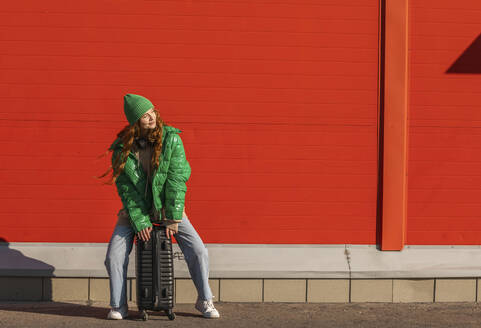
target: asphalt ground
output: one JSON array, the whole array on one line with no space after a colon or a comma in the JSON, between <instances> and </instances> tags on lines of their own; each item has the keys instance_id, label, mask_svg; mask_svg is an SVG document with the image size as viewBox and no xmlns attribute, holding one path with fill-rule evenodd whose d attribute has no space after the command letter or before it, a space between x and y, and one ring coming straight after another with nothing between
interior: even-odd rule
<instances>
[{"instance_id":1,"label":"asphalt ground","mask_svg":"<svg viewBox=\"0 0 481 328\"><path fill-rule=\"evenodd\" d=\"M192 304L175 305L176 320L171 321L162 313L151 312L147 321L142 320L138 311L134 304L129 305L129 318L119 321L105 320L109 309L107 303L94 303L90 305L78 303L40 302L25 302L21 303L0 303L0 327L72 327L180 327L185 328L196 327L273 327L277 328L310 327L397 327L463 327L481 327L481 305L474 303L358 303L335 304L325 303L320 304L284 303L215 303L221 315L220 319L205 319L194 308Z\"/></svg>"}]
</instances>

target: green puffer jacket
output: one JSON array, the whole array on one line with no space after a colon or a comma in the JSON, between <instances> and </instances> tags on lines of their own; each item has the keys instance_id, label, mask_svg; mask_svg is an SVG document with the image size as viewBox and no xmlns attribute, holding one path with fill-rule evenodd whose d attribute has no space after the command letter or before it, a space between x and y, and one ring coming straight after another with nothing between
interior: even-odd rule
<instances>
[{"instance_id":1,"label":"green puffer jacket","mask_svg":"<svg viewBox=\"0 0 481 328\"><path fill-rule=\"evenodd\" d=\"M190 177L191 172L191 168L186 158L182 141L178 133L183 131L164 124L162 140L162 151L158 169L153 173L152 184L152 193L148 193L150 197L144 197L144 192L146 188L147 177L140 164L137 157L131 152L128 155L123 172L117 177L116 182L117 190L124 207L128 211L132 227L136 233L152 225L150 220L152 204L157 215L164 206L166 218L180 222L182 219L185 201L185 194L187 190L186 183ZM109 149L113 150L112 159L112 164L124 146L119 138L113 142Z\"/></svg>"}]
</instances>

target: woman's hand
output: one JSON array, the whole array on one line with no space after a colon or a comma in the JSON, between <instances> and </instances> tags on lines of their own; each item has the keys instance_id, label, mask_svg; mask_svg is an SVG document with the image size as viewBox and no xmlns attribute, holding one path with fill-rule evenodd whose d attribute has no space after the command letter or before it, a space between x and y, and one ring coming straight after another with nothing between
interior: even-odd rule
<instances>
[{"instance_id":1,"label":"woman's hand","mask_svg":"<svg viewBox=\"0 0 481 328\"><path fill-rule=\"evenodd\" d=\"M169 238L170 240L171 236L173 236L175 232L176 231L167 227L166 228L166 234L167 238Z\"/></svg>"},{"instance_id":2,"label":"woman's hand","mask_svg":"<svg viewBox=\"0 0 481 328\"><path fill-rule=\"evenodd\" d=\"M170 239L174 234L178 232L178 223L171 223L166 225L166 237Z\"/></svg>"},{"instance_id":3,"label":"woman's hand","mask_svg":"<svg viewBox=\"0 0 481 328\"><path fill-rule=\"evenodd\" d=\"M148 227L142 230L137 233L137 238L140 238L142 241L147 242L150 238L151 233L152 229L152 227Z\"/></svg>"}]
</instances>

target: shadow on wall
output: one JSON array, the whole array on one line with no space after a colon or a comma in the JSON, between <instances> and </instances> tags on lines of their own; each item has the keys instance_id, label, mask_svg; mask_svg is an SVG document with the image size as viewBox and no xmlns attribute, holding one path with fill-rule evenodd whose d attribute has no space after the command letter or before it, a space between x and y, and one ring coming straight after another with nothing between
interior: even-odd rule
<instances>
[{"instance_id":1,"label":"shadow on wall","mask_svg":"<svg viewBox=\"0 0 481 328\"><path fill-rule=\"evenodd\" d=\"M20 251L10 248L9 242L0 236L0 301L29 301L52 300L52 289L51 278L53 275L54 267L46 263L24 255Z\"/></svg>"},{"instance_id":2,"label":"shadow on wall","mask_svg":"<svg viewBox=\"0 0 481 328\"><path fill-rule=\"evenodd\" d=\"M447 73L477 74L481 73L481 33L472 43L462 54L451 66L446 72Z\"/></svg>"}]
</instances>

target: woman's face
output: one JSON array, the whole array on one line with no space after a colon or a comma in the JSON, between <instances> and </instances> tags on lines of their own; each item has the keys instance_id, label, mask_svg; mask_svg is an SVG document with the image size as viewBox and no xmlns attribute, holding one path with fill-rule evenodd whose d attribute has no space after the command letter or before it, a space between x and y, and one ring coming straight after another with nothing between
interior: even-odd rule
<instances>
[{"instance_id":1,"label":"woman's face","mask_svg":"<svg viewBox=\"0 0 481 328\"><path fill-rule=\"evenodd\" d=\"M139 120L141 130L148 130L155 129L156 127L156 114L153 108L152 108L144 114Z\"/></svg>"}]
</instances>

